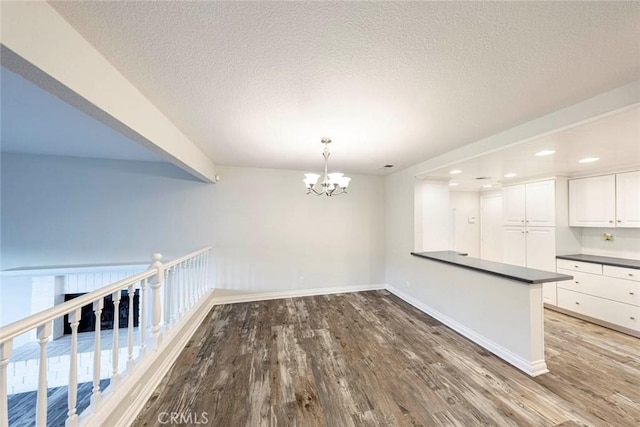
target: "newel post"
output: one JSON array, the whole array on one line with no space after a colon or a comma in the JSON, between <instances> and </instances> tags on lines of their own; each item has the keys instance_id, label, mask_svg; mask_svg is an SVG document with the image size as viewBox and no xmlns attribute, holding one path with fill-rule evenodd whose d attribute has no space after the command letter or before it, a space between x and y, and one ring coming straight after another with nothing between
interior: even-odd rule
<instances>
[{"instance_id":1,"label":"newel post","mask_svg":"<svg viewBox=\"0 0 640 427\"><path fill-rule=\"evenodd\" d=\"M152 293L152 327L151 331L156 341L156 348L160 348L162 337L161 333L162 319L162 305L161 300L162 290L162 286L164 278L164 268L162 262L162 255L158 253L154 253L152 256L153 262L149 268L150 270L154 270L155 274L149 278L149 282Z\"/></svg>"}]
</instances>

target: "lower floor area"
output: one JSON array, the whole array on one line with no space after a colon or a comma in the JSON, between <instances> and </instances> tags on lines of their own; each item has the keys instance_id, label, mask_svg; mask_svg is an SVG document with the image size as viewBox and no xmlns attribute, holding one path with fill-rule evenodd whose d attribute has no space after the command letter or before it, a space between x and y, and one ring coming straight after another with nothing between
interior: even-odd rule
<instances>
[{"instance_id":1,"label":"lower floor area","mask_svg":"<svg viewBox=\"0 0 640 427\"><path fill-rule=\"evenodd\" d=\"M550 373L531 378L447 327L386 291L305 297L215 306L136 419L135 426L184 423L232 426L286 426L433 425L462 426L479 425L548 426L564 425L621 426L640 425L640 340L563 314L545 310L546 358Z\"/></svg>"}]
</instances>

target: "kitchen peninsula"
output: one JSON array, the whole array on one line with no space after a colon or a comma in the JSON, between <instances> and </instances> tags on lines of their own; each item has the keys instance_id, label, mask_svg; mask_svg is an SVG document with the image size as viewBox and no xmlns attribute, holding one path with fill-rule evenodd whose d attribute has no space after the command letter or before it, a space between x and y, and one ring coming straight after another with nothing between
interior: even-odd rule
<instances>
[{"instance_id":1,"label":"kitchen peninsula","mask_svg":"<svg viewBox=\"0 0 640 427\"><path fill-rule=\"evenodd\" d=\"M416 286L409 282L405 284L412 289L411 295L398 288L391 289L393 293L425 312L529 375L536 376L548 372L544 357L544 323L542 293L542 283L571 280L572 276L564 274L533 269L473 258L451 251L411 252L415 260L412 264L416 273ZM431 292L447 293L447 302L440 300L436 303L430 296ZM422 270L424 277L418 278Z\"/></svg>"}]
</instances>

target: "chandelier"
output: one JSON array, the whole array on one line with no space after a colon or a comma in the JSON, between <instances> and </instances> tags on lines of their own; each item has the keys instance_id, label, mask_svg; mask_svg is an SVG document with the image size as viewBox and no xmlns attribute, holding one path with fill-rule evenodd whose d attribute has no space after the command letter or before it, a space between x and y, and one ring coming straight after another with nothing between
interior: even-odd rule
<instances>
[{"instance_id":1,"label":"chandelier","mask_svg":"<svg viewBox=\"0 0 640 427\"><path fill-rule=\"evenodd\" d=\"M318 183L320 176L319 174L311 173L305 173L305 179L302 181L305 183L307 190L307 194L312 194L320 196L324 194L328 196L337 195L345 193L351 179L350 177L345 177L343 173L328 173L328 159L330 155L328 148L328 144L331 143L331 138L325 137L320 140L324 147L323 153L324 161L324 175L322 181Z\"/></svg>"}]
</instances>

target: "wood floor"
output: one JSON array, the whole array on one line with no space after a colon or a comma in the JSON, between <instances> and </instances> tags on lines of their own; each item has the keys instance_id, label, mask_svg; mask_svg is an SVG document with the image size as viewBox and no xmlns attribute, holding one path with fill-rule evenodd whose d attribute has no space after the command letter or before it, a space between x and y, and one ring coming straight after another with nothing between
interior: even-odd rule
<instances>
[{"instance_id":1,"label":"wood floor","mask_svg":"<svg viewBox=\"0 0 640 427\"><path fill-rule=\"evenodd\" d=\"M385 291L309 297L217 306L213 309L139 415L134 426L156 426L173 412L211 426L465 426L488 425L511 426L640 426L640 340L551 311L545 311L546 357L550 373L532 379L428 316Z\"/></svg>"}]
</instances>

